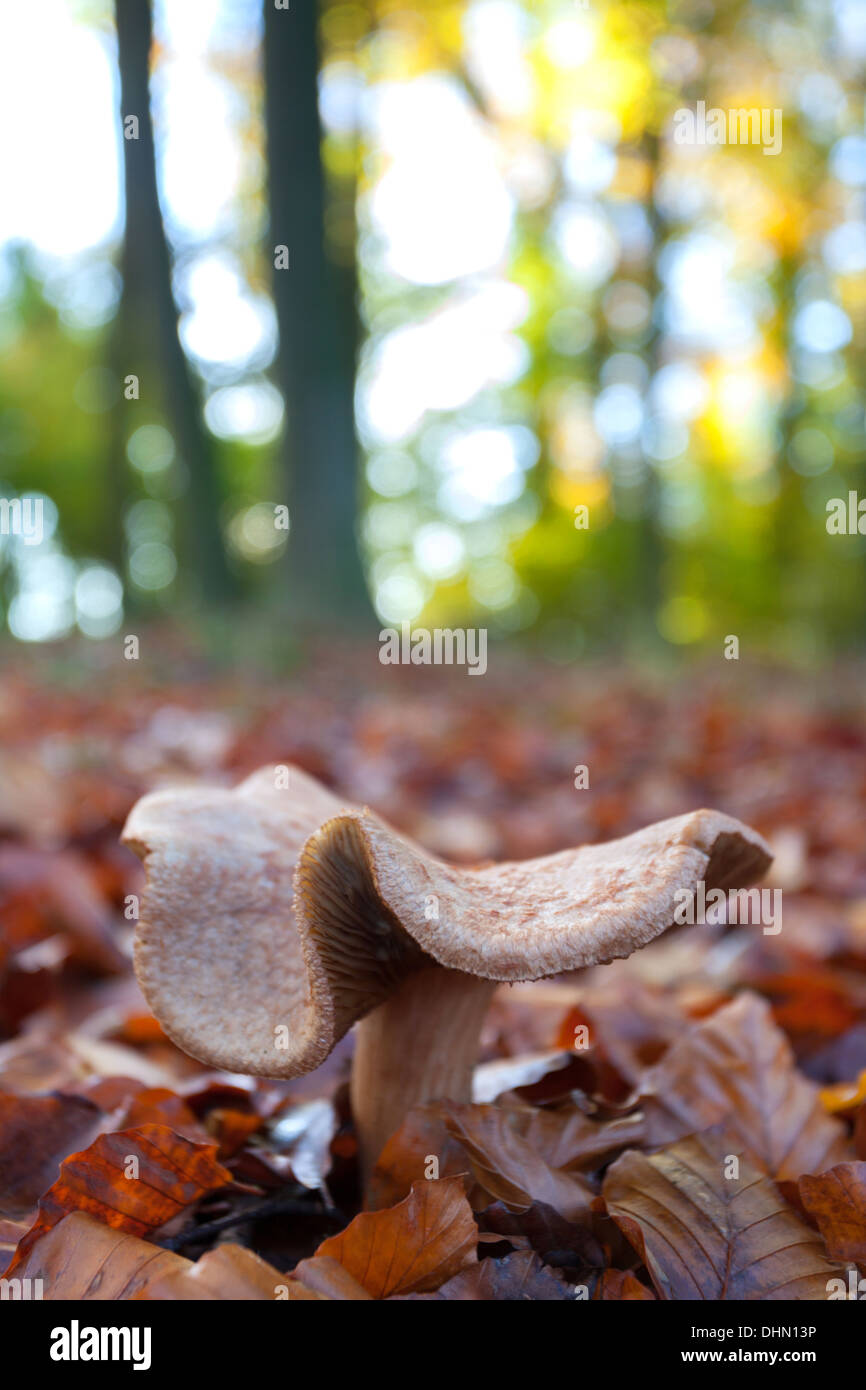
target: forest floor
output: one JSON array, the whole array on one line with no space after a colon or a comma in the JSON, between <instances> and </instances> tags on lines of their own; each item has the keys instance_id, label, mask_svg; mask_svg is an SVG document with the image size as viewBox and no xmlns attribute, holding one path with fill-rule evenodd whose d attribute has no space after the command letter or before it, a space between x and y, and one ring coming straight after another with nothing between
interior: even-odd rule
<instances>
[{"instance_id":1,"label":"forest floor","mask_svg":"<svg viewBox=\"0 0 866 1390\"><path fill-rule=\"evenodd\" d=\"M235 677L160 637L160 661L98 661L97 651L8 655L0 679L0 1269L45 1281L47 1298L689 1298L827 1297L827 1281L852 1262L866 1267L866 713L862 669L852 665L822 676L725 664L667 674L602 665L566 669L509 657L475 680L464 671L386 669L355 652L323 653L286 676ZM216 1074L173 1047L149 1012L132 975L127 899L142 892L142 868L118 837L135 799L155 786L205 780L231 785L259 766L295 762L353 802L367 804L436 854L459 863L525 858L620 835L705 804L741 818L768 838L777 857L766 883L783 891L782 931L722 924L675 929L626 961L541 983L499 987L485 1027L473 1105L435 1104L414 1112L387 1150L374 1182L377 1211L359 1215L357 1152L347 1094L351 1035L315 1073L289 1083ZM722 1229L714 1213L730 1197L721 1159L737 1156L751 1205ZM132 1192L122 1167L136 1155L145 1181ZM439 1183L423 1183L428 1155L439 1156ZM742 1235L764 1222L760 1258ZM589 786L575 787L576 768L587 768Z\"/></svg>"}]
</instances>

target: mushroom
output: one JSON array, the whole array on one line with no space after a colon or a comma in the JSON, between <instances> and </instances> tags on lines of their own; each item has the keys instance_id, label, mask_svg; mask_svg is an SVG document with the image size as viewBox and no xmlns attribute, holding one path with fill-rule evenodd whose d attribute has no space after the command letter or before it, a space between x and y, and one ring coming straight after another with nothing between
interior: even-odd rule
<instances>
[{"instance_id":1,"label":"mushroom","mask_svg":"<svg viewBox=\"0 0 866 1390\"><path fill-rule=\"evenodd\" d=\"M412 1105L434 1098L469 1099L481 1025L497 982L531 980L626 957L670 927L682 890L742 888L763 874L773 857L762 838L740 822L717 811L701 810L657 823L622 839L573 849L537 859L473 869L455 868L430 855L369 811L348 805L298 768L279 778L271 766L253 774L233 790L197 787L153 792L136 803L122 837L145 862L146 881L135 945L135 971L152 1011L179 1048L212 1066L233 1072L291 1079L318 1067L353 1024L358 1024L350 1092L365 1180L385 1142Z\"/></svg>"}]
</instances>

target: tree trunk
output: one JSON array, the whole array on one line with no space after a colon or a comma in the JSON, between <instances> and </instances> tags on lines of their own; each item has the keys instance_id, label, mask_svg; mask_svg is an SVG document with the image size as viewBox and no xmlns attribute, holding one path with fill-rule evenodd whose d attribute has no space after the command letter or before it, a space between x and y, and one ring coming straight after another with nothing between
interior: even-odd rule
<instances>
[{"instance_id":1,"label":"tree trunk","mask_svg":"<svg viewBox=\"0 0 866 1390\"><path fill-rule=\"evenodd\" d=\"M264 0L264 63L271 258L280 343L277 372L288 410L283 451L290 520L288 552L288 604L295 619L308 624L368 626L373 620L357 544L357 449L354 425L354 392L357 324L355 266L338 265L328 254L325 225L326 199L318 105L317 3L307 0L285 11ZM276 247L286 247L290 268L276 267Z\"/></svg>"},{"instance_id":2,"label":"tree trunk","mask_svg":"<svg viewBox=\"0 0 866 1390\"><path fill-rule=\"evenodd\" d=\"M220 521L220 496L212 444L202 422L197 388L178 335L179 314L171 286L171 263L159 203L153 131L149 99L149 56L152 39L152 24L149 0L115 0L122 117L138 117L138 139L123 139L125 202L125 229L122 262L124 300L119 331L129 325L138 344L146 337L154 344L163 379L165 409L179 455L189 474L187 501L189 539L203 600L214 604L231 596L235 588L223 546ZM136 362L127 364L127 373L138 373L140 368ZM143 394L148 391L147 380L141 382Z\"/></svg>"}]
</instances>

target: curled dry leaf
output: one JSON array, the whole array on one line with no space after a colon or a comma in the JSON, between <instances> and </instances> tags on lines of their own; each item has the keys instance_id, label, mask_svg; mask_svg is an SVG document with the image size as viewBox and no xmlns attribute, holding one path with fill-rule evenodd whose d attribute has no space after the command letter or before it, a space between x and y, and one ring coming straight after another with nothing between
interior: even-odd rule
<instances>
[{"instance_id":1,"label":"curled dry leaf","mask_svg":"<svg viewBox=\"0 0 866 1390\"><path fill-rule=\"evenodd\" d=\"M544 1202L570 1222L587 1218L595 1192L586 1179L573 1172L566 1172L556 1160L570 1152L564 1133L576 1119L578 1130L583 1116L574 1113L567 1118L527 1109L445 1103L443 1107L449 1131L465 1149L476 1180L494 1200L499 1200L512 1210L525 1210L535 1202Z\"/></svg>"},{"instance_id":2,"label":"curled dry leaf","mask_svg":"<svg viewBox=\"0 0 866 1390\"><path fill-rule=\"evenodd\" d=\"M481 1193L469 1192L472 1206L484 1205L483 1193L505 1201L514 1209L523 1209L534 1201L549 1201L554 1187L559 1190L559 1205L582 1213L593 1193L574 1170L595 1168L624 1149L642 1142L642 1116L624 1116L608 1122L597 1121L570 1106L559 1109L538 1109L525 1105L457 1105L451 1102L434 1102L411 1109L403 1124L386 1145L373 1172L368 1193L368 1205L373 1209L402 1200L414 1182L425 1176L430 1157L437 1156L439 1177L471 1172ZM564 1170L564 1177L551 1176L550 1170ZM547 1196L528 1189L541 1187Z\"/></svg>"},{"instance_id":3,"label":"curled dry leaf","mask_svg":"<svg viewBox=\"0 0 866 1390\"><path fill-rule=\"evenodd\" d=\"M840 1114L854 1112L866 1102L866 1070L860 1072L856 1082L841 1082L821 1090L820 1097L825 1109L832 1114Z\"/></svg>"},{"instance_id":4,"label":"curled dry leaf","mask_svg":"<svg viewBox=\"0 0 866 1390\"><path fill-rule=\"evenodd\" d=\"M70 1095L18 1096L0 1092L0 1216L15 1218L30 1215L42 1195L57 1178L62 1160L71 1152L86 1146L95 1138L103 1124L103 1115L98 1106L83 1098Z\"/></svg>"},{"instance_id":5,"label":"curled dry leaf","mask_svg":"<svg viewBox=\"0 0 866 1390\"><path fill-rule=\"evenodd\" d=\"M321 1243L315 1256L332 1256L374 1298L382 1299L397 1294L433 1290L462 1269L475 1262L478 1231L460 1178L447 1178L415 1183L409 1196L394 1208L359 1214L342 1233ZM303 1262L296 1270L296 1276L306 1283Z\"/></svg>"},{"instance_id":6,"label":"curled dry leaf","mask_svg":"<svg viewBox=\"0 0 866 1390\"><path fill-rule=\"evenodd\" d=\"M842 1123L825 1113L817 1088L797 1071L789 1043L773 1022L767 1002L747 992L694 1027L674 1043L658 1066L648 1073L643 1100L649 1146L658 1146L724 1122L757 1165L780 1180L796 1180L801 1174L817 1172L848 1156Z\"/></svg>"},{"instance_id":7,"label":"curled dry leaf","mask_svg":"<svg viewBox=\"0 0 866 1390\"><path fill-rule=\"evenodd\" d=\"M151 1281L188 1269L190 1261L125 1232L113 1229L83 1212L77 1211L64 1216L53 1227L45 1229L30 1245L13 1272L17 1278L42 1279L44 1300L107 1301L145 1298Z\"/></svg>"},{"instance_id":8,"label":"curled dry leaf","mask_svg":"<svg viewBox=\"0 0 866 1390\"><path fill-rule=\"evenodd\" d=\"M338 1120L334 1105L328 1100L321 1099L304 1102L284 1111L272 1125L268 1138L270 1147L289 1157L293 1175L299 1183L312 1190L322 1190L331 1167L330 1146L338 1128Z\"/></svg>"},{"instance_id":9,"label":"curled dry leaf","mask_svg":"<svg viewBox=\"0 0 866 1390\"><path fill-rule=\"evenodd\" d=\"M831 1258L866 1265L866 1162L847 1162L839 1165L817 1176L804 1176L800 1178L799 1193L805 1209L818 1225Z\"/></svg>"},{"instance_id":10,"label":"curled dry leaf","mask_svg":"<svg viewBox=\"0 0 866 1390\"><path fill-rule=\"evenodd\" d=\"M415 1293L402 1296L404 1301L559 1301L574 1300L574 1290L558 1273L543 1264L536 1253L521 1251L498 1259L488 1258L457 1274L432 1293Z\"/></svg>"},{"instance_id":11,"label":"curled dry leaf","mask_svg":"<svg viewBox=\"0 0 866 1390\"><path fill-rule=\"evenodd\" d=\"M745 1157L739 1157L739 1177L725 1177L730 1157L738 1152L739 1138L720 1129L690 1136L651 1156L629 1151L614 1163L605 1177L603 1193L607 1208L645 1264L660 1298L668 1300L795 1300L827 1298L827 1281L840 1273L827 1259L820 1238L785 1202L774 1183Z\"/></svg>"},{"instance_id":12,"label":"curled dry leaf","mask_svg":"<svg viewBox=\"0 0 866 1390\"><path fill-rule=\"evenodd\" d=\"M19 1246L9 1270L16 1271L36 1242L71 1211L85 1211L111 1227L143 1238L207 1193L232 1181L232 1174L216 1161L216 1145L197 1144L163 1126L147 1125L131 1130L101 1135L85 1151L71 1155L61 1164L60 1176L39 1201L37 1220Z\"/></svg>"},{"instance_id":13,"label":"curled dry leaf","mask_svg":"<svg viewBox=\"0 0 866 1390\"><path fill-rule=\"evenodd\" d=\"M518 1248L530 1248L542 1256L556 1254L558 1264L566 1264L573 1267L603 1265L604 1254L593 1232L586 1226L569 1222L551 1207L542 1202L537 1202L523 1211L512 1212L502 1202L495 1202L476 1215L483 1230L505 1238Z\"/></svg>"}]
</instances>

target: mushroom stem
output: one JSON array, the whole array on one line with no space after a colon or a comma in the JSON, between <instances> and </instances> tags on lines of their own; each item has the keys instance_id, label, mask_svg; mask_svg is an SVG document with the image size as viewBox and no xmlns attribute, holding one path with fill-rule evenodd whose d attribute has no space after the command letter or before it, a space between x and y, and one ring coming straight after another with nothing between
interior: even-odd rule
<instances>
[{"instance_id":1,"label":"mushroom stem","mask_svg":"<svg viewBox=\"0 0 866 1390\"><path fill-rule=\"evenodd\" d=\"M441 1097L461 1101L470 1100L472 1075L477 1056L481 1028L496 984L492 981L431 965L409 974L391 996L356 1024L356 1042L351 1083L351 1103L359 1141L362 1181L366 1191L372 1170L383 1147L413 1105Z\"/></svg>"}]
</instances>

